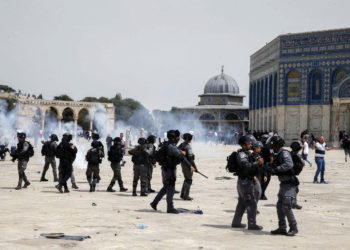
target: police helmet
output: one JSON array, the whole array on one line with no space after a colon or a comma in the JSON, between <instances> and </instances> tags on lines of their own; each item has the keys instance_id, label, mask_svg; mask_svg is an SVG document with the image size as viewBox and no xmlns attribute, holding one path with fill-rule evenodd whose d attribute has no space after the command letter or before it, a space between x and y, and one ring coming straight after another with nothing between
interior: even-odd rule
<instances>
[{"instance_id":1,"label":"police helmet","mask_svg":"<svg viewBox=\"0 0 350 250\"><path fill-rule=\"evenodd\" d=\"M249 138L250 138L250 139L253 144L257 141L255 137L251 134L249 134L245 135Z\"/></svg>"},{"instance_id":2,"label":"police helmet","mask_svg":"<svg viewBox=\"0 0 350 250\"><path fill-rule=\"evenodd\" d=\"M94 140L98 140L100 137L98 133L93 133L92 136L93 141Z\"/></svg>"},{"instance_id":3,"label":"police helmet","mask_svg":"<svg viewBox=\"0 0 350 250\"><path fill-rule=\"evenodd\" d=\"M255 141L257 142L253 143L252 148L254 149L259 147L262 148L264 147L263 143L259 141Z\"/></svg>"},{"instance_id":4,"label":"police helmet","mask_svg":"<svg viewBox=\"0 0 350 250\"><path fill-rule=\"evenodd\" d=\"M56 134L52 134L51 133L50 138L52 141L57 141L58 143L58 138Z\"/></svg>"},{"instance_id":5,"label":"police helmet","mask_svg":"<svg viewBox=\"0 0 350 250\"><path fill-rule=\"evenodd\" d=\"M117 144L122 142L121 138L119 137L115 137L113 140L114 144Z\"/></svg>"},{"instance_id":6,"label":"police helmet","mask_svg":"<svg viewBox=\"0 0 350 250\"><path fill-rule=\"evenodd\" d=\"M193 137L190 133L187 133L183 134L182 138L185 140L187 140L191 141Z\"/></svg>"},{"instance_id":7,"label":"police helmet","mask_svg":"<svg viewBox=\"0 0 350 250\"><path fill-rule=\"evenodd\" d=\"M151 135L149 137L148 135L147 142L148 143L155 143L156 137L157 136Z\"/></svg>"},{"instance_id":8,"label":"police helmet","mask_svg":"<svg viewBox=\"0 0 350 250\"><path fill-rule=\"evenodd\" d=\"M67 132L63 134L63 139L67 140L68 142L72 140L72 134L71 134Z\"/></svg>"},{"instance_id":9,"label":"police helmet","mask_svg":"<svg viewBox=\"0 0 350 250\"><path fill-rule=\"evenodd\" d=\"M285 144L285 142L282 137L278 135L275 135L270 138L269 139L269 143L271 147L274 146L278 146L283 147Z\"/></svg>"},{"instance_id":10,"label":"police helmet","mask_svg":"<svg viewBox=\"0 0 350 250\"><path fill-rule=\"evenodd\" d=\"M18 131L20 132L17 132L17 137L20 138L26 138L26 133L22 131Z\"/></svg>"},{"instance_id":11,"label":"police helmet","mask_svg":"<svg viewBox=\"0 0 350 250\"><path fill-rule=\"evenodd\" d=\"M142 137L138 139L138 143L139 145L143 145L146 144L146 139Z\"/></svg>"},{"instance_id":12,"label":"police helmet","mask_svg":"<svg viewBox=\"0 0 350 250\"><path fill-rule=\"evenodd\" d=\"M251 137L246 135L244 135L240 137L238 143L240 144L238 145L243 145L249 142L253 142Z\"/></svg>"},{"instance_id":13,"label":"police helmet","mask_svg":"<svg viewBox=\"0 0 350 250\"><path fill-rule=\"evenodd\" d=\"M302 143L298 140L293 142L292 142L290 146L290 147L292 150L297 152L297 151L301 150L302 146Z\"/></svg>"},{"instance_id":14,"label":"police helmet","mask_svg":"<svg viewBox=\"0 0 350 250\"><path fill-rule=\"evenodd\" d=\"M169 130L167 133L167 137L168 139L172 139L180 136L180 132L177 130Z\"/></svg>"},{"instance_id":15,"label":"police helmet","mask_svg":"<svg viewBox=\"0 0 350 250\"><path fill-rule=\"evenodd\" d=\"M269 139L269 135L267 134L263 134L261 137L260 141L265 145L268 139Z\"/></svg>"}]
</instances>

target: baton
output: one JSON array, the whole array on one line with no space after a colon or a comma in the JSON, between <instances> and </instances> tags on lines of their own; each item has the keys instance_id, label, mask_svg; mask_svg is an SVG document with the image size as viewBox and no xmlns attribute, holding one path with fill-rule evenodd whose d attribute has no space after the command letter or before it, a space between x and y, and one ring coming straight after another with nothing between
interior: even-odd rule
<instances>
[{"instance_id":1,"label":"baton","mask_svg":"<svg viewBox=\"0 0 350 250\"><path fill-rule=\"evenodd\" d=\"M199 174L208 179L208 177L202 173L197 170L195 172Z\"/></svg>"}]
</instances>

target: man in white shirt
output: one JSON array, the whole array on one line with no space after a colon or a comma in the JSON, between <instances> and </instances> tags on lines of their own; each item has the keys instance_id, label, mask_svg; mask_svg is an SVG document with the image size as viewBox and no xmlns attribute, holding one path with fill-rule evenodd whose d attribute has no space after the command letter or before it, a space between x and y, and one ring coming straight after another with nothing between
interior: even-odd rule
<instances>
[{"instance_id":1,"label":"man in white shirt","mask_svg":"<svg viewBox=\"0 0 350 250\"><path fill-rule=\"evenodd\" d=\"M313 183L319 183L327 184L328 182L324 179L325 165L325 161L324 159L326 151L328 151L334 148L334 147L328 148L330 147L327 147L323 136L321 136L316 142L312 148L314 151L315 149L315 161L317 165L317 169L315 174ZM318 176L321 172L321 177L320 182L318 182Z\"/></svg>"},{"instance_id":2,"label":"man in white shirt","mask_svg":"<svg viewBox=\"0 0 350 250\"><path fill-rule=\"evenodd\" d=\"M302 147L302 159L307 162L308 162L311 168L312 164L308 159L309 147L309 146L307 142L307 136L304 135L302 139L303 144Z\"/></svg>"}]
</instances>

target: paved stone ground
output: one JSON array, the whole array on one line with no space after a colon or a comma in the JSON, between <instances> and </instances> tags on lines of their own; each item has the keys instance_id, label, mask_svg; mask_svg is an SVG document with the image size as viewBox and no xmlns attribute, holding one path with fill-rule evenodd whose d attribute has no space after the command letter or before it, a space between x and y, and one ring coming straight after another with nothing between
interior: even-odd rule
<instances>
[{"instance_id":1,"label":"paved stone ground","mask_svg":"<svg viewBox=\"0 0 350 250\"><path fill-rule=\"evenodd\" d=\"M335 150L327 153L326 164L326 177L329 181L329 185L312 183L315 165L311 168L306 166L300 177L300 188L299 203L304 209L295 211L300 233L296 237L290 238L283 236L271 236L269 232L277 227L277 218L275 205L277 200L278 182L277 177L273 178L267 192L268 200L259 202L260 214L257 218L257 223L265 227L262 232L254 232L230 227L235 207L237 203L236 179L223 179L222 177L233 177L225 171L226 156L237 147L214 146L210 147L195 143L194 148L199 169L209 176L209 180L195 174L191 195L196 199L190 202L182 201L175 195L175 204L176 208L202 209L205 214L199 215L188 213L176 215L167 215L165 199L160 203L158 212L154 212L148 205L156 195L152 194L147 197L131 197L132 165L128 156L128 162L122 170L125 186L130 189L125 193L109 193L105 192L112 176L112 172L107 161L103 162L101 169L102 180L95 193L89 193L85 175L85 169L76 167L75 172L80 190L73 190L68 194L59 194L52 183L52 172L48 172L49 183L39 182L42 160L38 151L29 164L27 174L32 184L27 190L14 191L17 181L17 172L16 165L8 160L0 163L0 249L60 249L64 248L87 249L241 249L251 248L260 249L350 249L350 214L349 210L350 200L350 163L345 164L343 151ZM91 239L80 242L75 241L40 238L40 233L64 233L70 235L90 235ZM159 166L154 171L153 187L158 190L161 186L161 180ZM178 171L177 189L180 190L183 179L181 171ZM146 229L138 229L135 225L146 224ZM246 214L243 222L246 223Z\"/></svg>"}]
</instances>

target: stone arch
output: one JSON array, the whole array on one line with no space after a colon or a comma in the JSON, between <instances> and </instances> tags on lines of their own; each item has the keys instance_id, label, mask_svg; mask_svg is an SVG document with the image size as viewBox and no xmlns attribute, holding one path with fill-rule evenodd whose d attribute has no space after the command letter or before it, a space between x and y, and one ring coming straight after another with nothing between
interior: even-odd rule
<instances>
[{"instance_id":1,"label":"stone arch","mask_svg":"<svg viewBox=\"0 0 350 250\"><path fill-rule=\"evenodd\" d=\"M88 108L81 108L77 113L78 119L77 124L84 130L89 130L90 128L90 113Z\"/></svg>"},{"instance_id":2,"label":"stone arch","mask_svg":"<svg viewBox=\"0 0 350 250\"><path fill-rule=\"evenodd\" d=\"M216 120L214 115L209 113L203 113L205 114L201 114L199 118L199 120Z\"/></svg>"},{"instance_id":3,"label":"stone arch","mask_svg":"<svg viewBox=\"0 0 350 250\"><path fill-rule=\"evenodd\" d=\"M97 130L99 133L101 137L105 137L107 135L107 131L106 129L108 117L106 111L102 109L96 109L93 114L92 116L93 126L93 130Z\"/></svg>"},{"instance_id":4,"label":"stone arch","mask_svg":"<svg viewBox=\"0 0 350 250\"><path fill-rule=\"evenodd\" d=\"M62 116L62 122L66 123L74 121L74 120L76 116L74 111L75 110L70 107L67 107L63 109L61 114Z\"/></svg>"},{"instance_id":5,"label":"stone arch","mask_svg":"<svg viewBox=\"0 0 350 250\"><path fill-rule=\"evenodd\" d=\"M323 98L323 75L322 71L318 69L313 69L309 74L308 80L308 84L309 96L308 94L309 99L309 103L312 102L321 102Z\"/></svg>"},{"instance_id":6,"label":"stone arch","mask_svg":"<svg viewBox=\"0 0 350 250\"><path fill-rule=\"evenodd\" d=\"M348 77L346 77L342 82L339 87L338 94L337 96L340 98L350 98L350 76Z\"/></svg>"},{"instance_id":7,"label":"stone arch","mask_svg":"<svg viewBox=\"0 0 350 250\"><path fill-rule=\"evenodd\" d=\"M44 138L47 139L49 134L53 133L58 129L59 125L58 126L59 118L59 114L60 114L56 107L52 106L50 106L45 110L44 128Z\"/></svg>"},{"instance_id":8,"label":"stone arch","mask_svg":"<svg viewBox=\"0 0 350 250\"><path fill-rule=\"evenodd\" d=\"M233 113L229 113L225 115L225 120L241 120L238 114Z\"/></svg>"},{"instance_id":9,"label":"stone arch","mask_svg":"<svg viewBox=\"0 0 350 250\"><path fill-rule=\"evenodd\" d=\"M290 70L286 75L286 88L285 86L286 92L286 101L289 103L296 103L300 101L300 97L301 81L301 74L296 70Z\"/></svg>"},{"instance_id":10,"label":"stone arch","mask_svg":"<svg viewBox=\"0 0 350 250\"><path fill-rule=\"evenodd\" d=\"M336 68L332 73L331 78L332 76L331 81L332 85L336 85L340 83L347 75L347 71L344 68L340 67L338 68Z\"/></svg>"}]
</instances>

